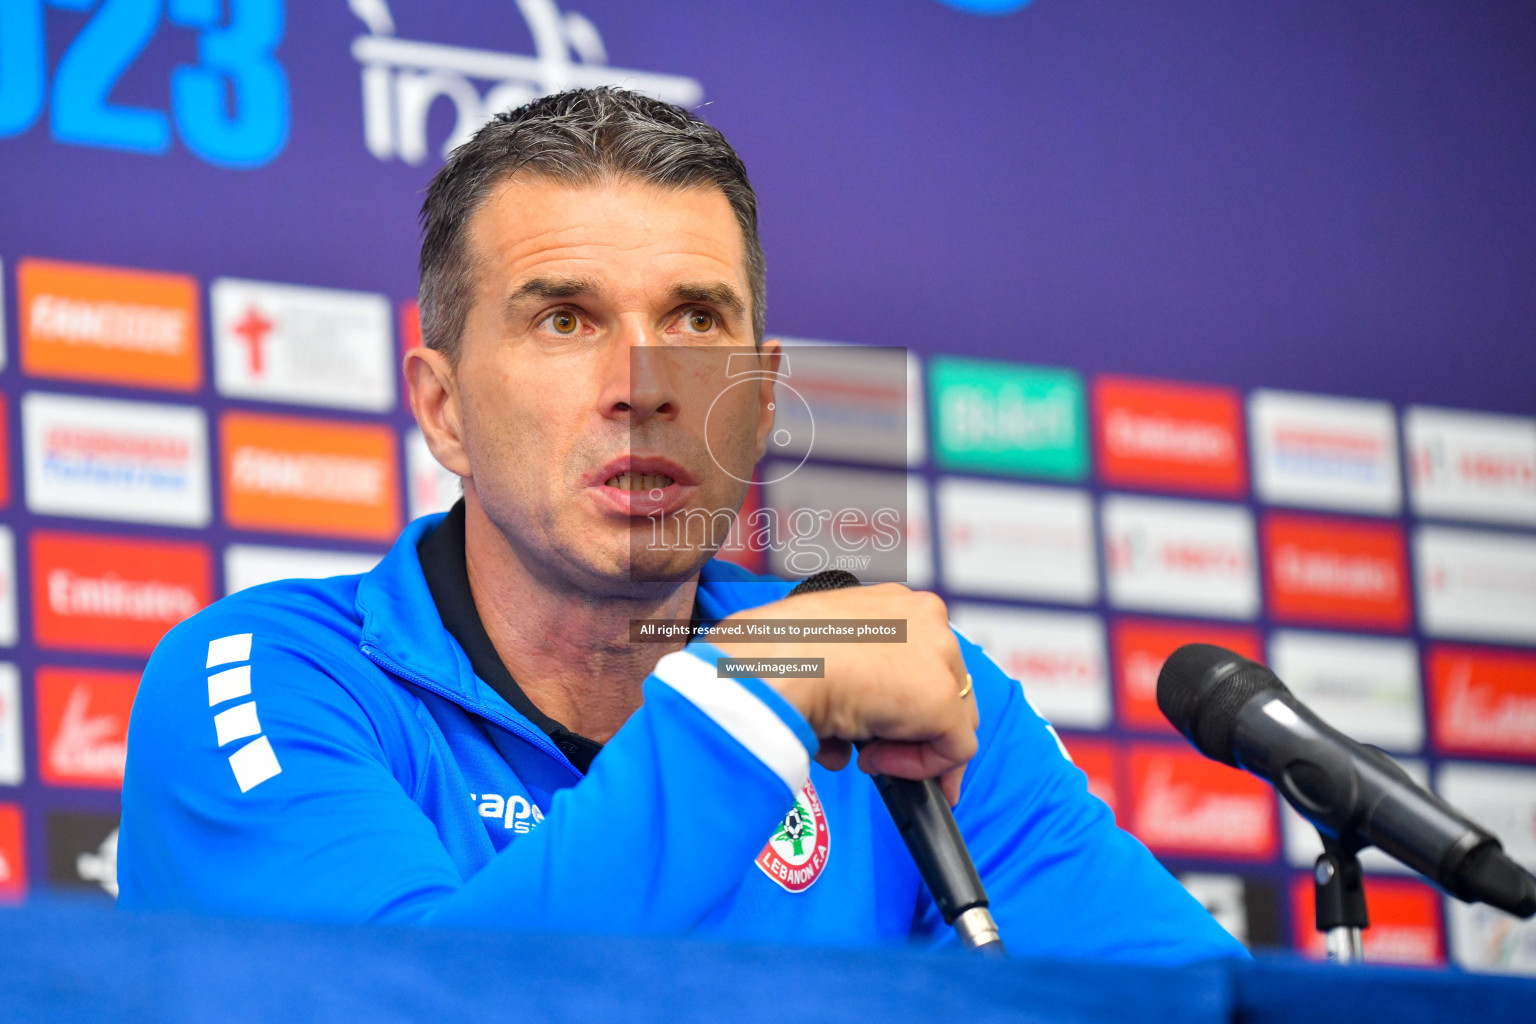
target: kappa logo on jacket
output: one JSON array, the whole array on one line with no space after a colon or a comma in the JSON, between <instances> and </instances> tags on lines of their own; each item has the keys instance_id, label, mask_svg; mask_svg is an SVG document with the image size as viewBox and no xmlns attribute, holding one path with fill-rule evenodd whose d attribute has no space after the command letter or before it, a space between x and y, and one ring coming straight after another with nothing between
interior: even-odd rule
<instances>
[{"instance_id":1,"label":"kappa logo on jacket","mask_svg":"<svg viewBox=\"0 0 1536 1024\"><path fill-rule=\"evenodd\" d=\"M799 793L794 807L781 822L756 859L756 864L774 881L789 892L798 893L807 890L822 873L827 862L830 846L830 834L825 814L813 784L808 778Z\"/></svg>"},{"instance_id":2,"label":"kappa logo on jacket","mask_svg":"<svg viewBox=\"0 0 1536 1024\"><path fill-rule=\"evenodd\" d=\"M524 797L516 794L505 797L491 793L477 795L471 792L470 799L478 802L478 810L481 818L502 819L504 828L520 833L528 833L545 819L539 807Z\"/></svg>"}]
</instances>

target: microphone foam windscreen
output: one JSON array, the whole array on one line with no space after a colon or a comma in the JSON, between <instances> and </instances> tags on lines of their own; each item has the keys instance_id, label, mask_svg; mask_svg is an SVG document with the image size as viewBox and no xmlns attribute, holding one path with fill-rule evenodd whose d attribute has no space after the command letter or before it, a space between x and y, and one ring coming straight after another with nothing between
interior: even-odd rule
<instances>
[{"instance_id":1,"label":"microphone foam windscreen","mask_svg":"<svg viewBox=\"0 0 1536 1024\"><path fill-rule=\"evenodd\" d=\"M791 597L803 594L838 589L860 585L858 578L850 572L838 569L830 569L815 574L802 581L787 596Z\"/></svg>"},{"instance_id":2,"label":"microphone foam windscreen","mask_svg":"<svg viewBox=\"0 0 1536 1024\"><path fill-rule=\"evenodd\" d=\"M1179 648L1166 660L1158 678L1157 702L1164 716L1205 755L1236 767L1234 744L1238 712L1258 693L1275 690L1285 691L1285 687L1270 670L1221 647L1207 644L1188 644Z\"/></svg>"}]
</instances>

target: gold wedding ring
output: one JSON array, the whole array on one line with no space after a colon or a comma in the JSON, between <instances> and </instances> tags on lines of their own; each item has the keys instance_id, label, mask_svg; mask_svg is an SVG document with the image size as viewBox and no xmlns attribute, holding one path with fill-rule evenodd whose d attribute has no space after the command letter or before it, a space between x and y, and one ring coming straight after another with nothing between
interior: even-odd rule
<instances>
[{"instance_id":1,"label":"gold wedding ring","mask_svg":"<svg viewBox=\"0 0 1536 1024\"><path fill-rule=\"evenodd\" d=\"M970 674L967 672L967 680L965 685L959 693L958 696L962 699L971 694L972 690L972 680Z\"/></svg>"}]
</instances>

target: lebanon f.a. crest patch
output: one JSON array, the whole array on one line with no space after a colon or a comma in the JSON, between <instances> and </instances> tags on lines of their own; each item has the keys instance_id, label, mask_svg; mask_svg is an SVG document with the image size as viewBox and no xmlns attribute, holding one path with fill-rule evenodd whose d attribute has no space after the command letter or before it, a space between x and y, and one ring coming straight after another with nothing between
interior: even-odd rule
<instances>
[{"instance_id":1,"label":"lebanon f.a. crest patch","mask_svg":"<svg viewBox=\"0 0 1536 1024\"><path fill-rule=\"evenodd\" d=\"M802 892L813 884L825 868L830 850L830 834L825 814L813 784L808 779L797 796L796 802L758 855L756 863L768 877L790 892Z\"/></svg>"}]
</instances>

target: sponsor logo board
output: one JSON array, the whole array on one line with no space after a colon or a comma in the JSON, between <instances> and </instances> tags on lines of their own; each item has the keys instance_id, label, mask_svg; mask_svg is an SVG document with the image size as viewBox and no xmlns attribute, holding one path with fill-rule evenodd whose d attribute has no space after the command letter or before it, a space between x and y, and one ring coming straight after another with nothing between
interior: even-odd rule
<instances>
[{"instance_id":1,"label":"sponsor logo board","mask_svg":"<svg viewBox=\"0 0 1536 1024\"><path fill-rule=\"evenodd\" d=\"M334 576L360 574L371 570L382 558L382 554L242 544L231 544L224 550L224 570L225 594L231 594L255 586L286 579L322 579Z\"/></svg>"},{"instance_id":2,"label":"sponsor logo board","mask_svg":"<svg viewBox=\"0 0 1536 1024\"><path fill-rule=\"evenodd\" d=\"M1280 803L1285 858L1289 865L1299 868L1312 868L1324 849L1316 827L1309 822L1288 803L1282 799ZM1410 869L1375 847L1369 847L1359 852L1358 859L1366 872L1394 874L1413 874ZM1430 786L1429 771L1425 762L1415 759L1393 758L1410 777L1426 788Z\"/></svg>"},{"instance_id":3,"label":"sponsor logo board","mask_svg":"<svg viewBox=\"0 0 1536 1024\"><path fill-rule=\"evenodd\" d=\"M941 563L944 586L952 592L983 596L1028 598L1074 604L1091 604L1098 598L1098 577L1094 546L1091 498L1080 490L943 477L937 487Z\"/></svg>"},{"instance_id":4,"label":"sponsor logo board","mask_svg":"<svg viewBox=\"0 0 1536 1024\"><path fill-rule=\"evenodd\" d=\"M1239 627L1123 617L1112 622L1111 631L1115 679L1122 726L1137 730L1174 733L1174 729L1161 712L1156 701L1157 680L1165 659L1178 648L1189 643L1209 643L1224 647L1245 658L1262 661L1260 638L1256 630Z\"/></svg>"},{"instance_id":5,"label":"sponsor logo board","mask_svg":"<svg viewBox=\"0 0 1536 1024\"><path fill-rule=\"evenodd\" d=\"M0 902L17 902L24 896L27 887L26 850L24 831L23 811L19 805L11 803L0 803Z\"/></svg>"},{"instance_id":6,"label":"sponsor logo board","mask_svg":"<svg viewBox=\"0 0 1536 1024\"><path fill-rule=\"evenodd\" d=\"M1263 861L1273 857L1277 848L1276 798L1270 786L1253 776L1207 759L1191 748L1170 744L1137 743L1131 747L1131 809L1129 830L1156 853Z\"/></svg>"},{"instance_id":7,"label":"sponsor logo board","mask_svg":"<svg viewBox=\"0 0 1536 1024\"><path fill-rule=\"evenodd\" d=\"M206 419L200 408L31 392L22 397L24 464L27 506L33 513L192 527L206 527L210 518Z\"/></svg>"},{"instance_id":8,"label":"sponsor logo board","mask_svg":"<svg viewBox=\"0 0 1536 1024\"><path fill-rule=\"evenodd\" d=\"M1426 660L1431 696L1431 729L1435 747L1444 753L1536 757L1536 654L1457 645L1431 644Z\"/></svg>"},{"instance_id":9,"label":"sponsor logo board","mask_svg":"<svg viewBox=\"0 0 1536 1024\"><path fill-rule=\"evenodd\" d=\"M1444 762L1437 767L1434 790L1455 808L1499 838L1507 854L1531 871L1536 871L1536 767L1520 767L1462 762Z\"/></svg>"},{"instance_id":10,"label":"sponsor logo board","mask_svg":"<svg viewBox=\"0 0 1536 1024\"><path fill-rule=\"evenodd\" d=\"M14 786L22 784L25 777L25 755L22 718L20 675L15 665L8 663L0 663L0 786Z\"/></svg>"},{"instance_id":11,"label":"sponsor logo board","mask_svg":"<svg viewBox=\"0 0 1536 1024\"><path fill-rule=\"evenodd\" d=\"M885 346L857 346L783 338L784 347L775 377L775 394L773 454L783 457L808 457L904 467L909 461L909 354L905 348ZM742 383L763 378L761 372L728 369L728 377L743 377Z\"/></svg>"},{"instance_id":12,"label":"sponsor logo board","mask_svg":"<svg viewBox=\"0 0 1536 1024\"><path fill-rule=\"evenodd\" d=\"M1241 506L1109 494L1103 499L1102 511L1110 603L1116 607L1241 619L1255 618L1259 609L1259 591L1251 513Z\"/></svg>"},{"instance_id":13,"label":"sponsor logo board","mask_svg":"<svg viewBox=\"0 0 1536 1024\"><path fill-rule=\"evenodd\" d=\"M1404 415L1404 429L1409 461L1410 497L1416 515L1536 525L1536 418L1411 406Z\"/></svg>"},{"instance_id":14,"label":"sponsor logo board","mask_svg":"<svg viewBox=\"0 0 1536 1024\"><path fill-rule=\"evenodd\" d=\"M393 432L384 426L230 411L221 418L222 471L226 521L235 528L390 541L400 530L396 444Z\"/></svg>"},{"instance_id":15,"label":"sponsor logo board","mask_svg":"<svg viewBox=\"0 0 1536 1024\"><path fill-rule=\"evenodd\" d=\"M929 384L935 430L935 458L942 467L1077 481L1088 475L1088 452L1084 387L1080 376L1073 371L940 355L929 360Z\"/></svg>"},{"instance_id":16,"label":"sponsor logo board","mask_svg":"<svg viewBox=\"0 0 1536 1024\"><path fill-rule=\"evenodd\" d=\"M1110 485L1172 490L1231 497L1241 496L1247 489L1247 471L1244 447L1241 404L1236 393L1223 388L1102 376L1094 384L1097 453L1101 478Z\"/></svg>"},{"instance_id":17,"label":"sponsor logo board","mask_svg":"<svg viewBox=\"0 0 1536 1024\"><path fill-rule=\"evenodd\" d=\"M210 288L217 387L221 394L248 399L380 412L394 408L396 371L390 304L384 296L368 293L220 278Z\"/></svg>"},{"instance_id":18,"label":"sponsor logo board","mask_svg":"<svg viewBox=\"0 0 1536 1024\"><path fill-rule=\"evenodd\" d=\"M742 526L749 547L766 546L772 571L788 578L804 577L826 569L845 569L866 582L908 582L907 544L908 524L906 474L902 472L834 468L809 464L783 474L783 463L770 463L764 492L767 514L749 515ZM703 538L703 529L690 535Z\"/></svg>"},{"instance_id":19,"label":"sponsor logo board","mask_svg":"<svg viewBox=\"0 0 1536 1024\"><path fill-rule=\"evenodd\" d=\"M462 495L462 481L459 476L441 465L432 454L420 429L412 427L404 435L406 469L408 476L408 493L409 515L412 520L425 515L448 511Z\"/></svg>"},{"instance_id":20,"label":"sponsor logo board","mask_svg":"<svg viewBox=\"0 0 1536 1024\"><path fill-rule=\"evenodd\" d=\"M1416 752L1422 748L1424 737L1422 694L1417 646L1412 640L1358 636L1295 630L1278 630L1270 636L1269 665L1288 687L1319 716L1361 742L1374 744L1393 751Z\"/></svg>"},{"instance_id":21,"label":"sponsor logo board","mask_svg":"<svg viewBox=\"0 0 1536 1024\"><path fill-rule=\"evenodd\" d=\"M8 526L0 526L0 646L14 646L18 638L18 601L19 587L16 569L13 533Z\"/></svg>"},{"instance_id":22,"label":"sponsor logo board","mask_svg":"<svg viewBox=\"0 0 1536 1024\"><path fill-rule=\"evenodd\" d=\"M1268 880L1235 874L1185 872L1177 876L1180 882L1228 932L1251 949L1281 947L1284 943L1276 890Z\"/></svg>"},{"instance_id":23,"label":"sponsor logo board","mask_svg":"<svg viewBox=\"0 0 1536 1024\"><path fill-rule=\"evenodd\" d=\"M0 393L0 508L9 506L11 498L11 479L8 403L6 396ZM0 311L3 311L3 295L0 295ZM3 334L0 334L0 346L3 346ZM0 357L0 368L3 368L4 359ZM0 321L5 318L0 315Z\"/></svg>"},{"instance_id":24,"label":"sponsor logo board","mask_svg":"<svg viewBox=\"0 0 1536 1024\"><path fill-rule=\"evenodd\" d=\"M1272 504L1395 516L1402 506L1395 415L1389 403L1259 389L1250 395L1248 406L1255 490L1262 501Z\"/></svg>"},{"instance_id":25,"label":"sponsor logo board","mask_svg":"<svg viewBox=\"0 0 1536 1024\"><path fill-rule=\"evenodd\" d=\"M413 298L400 303L398 307L400 346L402 353L424 345L421 324L421 316L419 302Z\"/></svg>"},{"instance_id":26,"label":"sponsor logo board","mask_svg":"<svg viewBox=\"0 0 1536 1024\"><path fill-rule=\"evenodd\" d=\"M48 785L117 789L121 786L126 756L126 740L129 717L138 682L137 673L44 667L38 669L35 678L39 755L39 777Z\"/></svg>"},{"instance_id":27,"label":"sponsor logo board","mask_svg":"<svg viewBox=\"0 0 1536 1024\"><path fill-rule=\"evenodd\" d=\"M1353 521L1283 513L1268 513L1263 520L1266 589L1272 615L1280 621L1328 624L1335 623L1398 630L1407 629L1411 619L1408 573L1403 533L1396 524Z\"/></svg>"},{"instance_id":28,"label":"sponsor logo board","mask_svg":"<svg viewBox=\"0 0 1536 1024\"><path fill-rule=\"evenodd\" d=\"M1444 905L1452 959L1460 968L1479 972L1536 975L1536 919L1521 920L1484 904L1466 904L1448 897Z\"/></svg>"},{"instance_id":29,"label":"sponsor logo board","mask_svg":"<svg viewBox=\"0 0 1536 1024\"><path fill-rule=\"evenodd\" d=\"M1057 727L1099 729L1108 726L1111 709L1103 623L1097 615L1086 613L1031 611L959 602L950 606L951 619L955 628L983 649L1008 675L1019 682L1030 705L1048 721Z\"/></svg>"},{"instance_id":30,"label":"sponsor logo board","mask_svg":"<svg viewBox=\"0 0 1536 1024\"><path fill-rule=\"evenodd\" d=\"M36 531L30 537L33 626L36 642L42 647L148 655L168 629L199 610L211 601L211 566L207 547L195 543L120 539L102 536Z\"/></svg>"},{"instance_id":31,"label":"sponsor logo board","mask_svg":"<svg viewBox=\"0 0 1536 1024\"><path fill-rule=\"evenodd\" d=\"M1366 963L1430 966L1442 964L1445 959L1440 920L1440 895L1428 885L1407 879L1371 877L1364 882L1371 926L1361 933ZM1297 951L1314 960L1326 960L1325 938L1315 927L1315 895L1313 878L1308 874L1294 877L1291 882L1292 924Z\"/></svg>"},{"instance_id":32,"label":"sponsor logo board","mask_svg":"<svg viewBox=\"0 0 1536 1024\"><path fill-rule=\"evenodd\" d=\"M1063 745L1068 749L1071 761L1086 775L1088 791L1102 801L1118 816L1121 808L1120 757L1118 749L1112 741L1108 740L1069 735L1063 739Z\"/></svg>"},{"instance_id":33,"label":"sponsor logo board","mask_svg":"<svg viewBox=\"0 0 1536 1024\"><path fill-rule=\"evenodd\" d=\"M44 834L48 882L57 887L105 896L115 900L118 896L117 857L119 815L76 811L48 811L44 819Z\"/></svg>"},{"instance_id":34,"label":"sponsor logo board","mask_svg":"<svg viewBox=\"0 0 1536 1024\"><path fill-rule=\"evenodd\" d=\"M927 440L923 378L923 367L917 355L909 350L907 354L907 393L906 416L907 440L907 465L920 465L925 461L927 454Z\"/></svg>"},{"instance_id":35,"label":"sponsor logo board","mask_svg":"<svg viewBox=\"0 0 1536 1024\"><path fill-rule=\"evenodd\" d=\"M1420 627L1430 636L1536 644L1536 537L1432 526L1418 526L1413 536Z\"/></svg>"},{"instance_id":36,"label":"sponsor logo board","mask_svg":"<svg viewBox=\"0 0 1536 1024\"><path fill-rule=\"evenodd\" d=\"M17 266L21 365L28 375L192 392L201 386L203 375L198 284L191 276L25 258Z\"/></svg>"}]
</instances>

